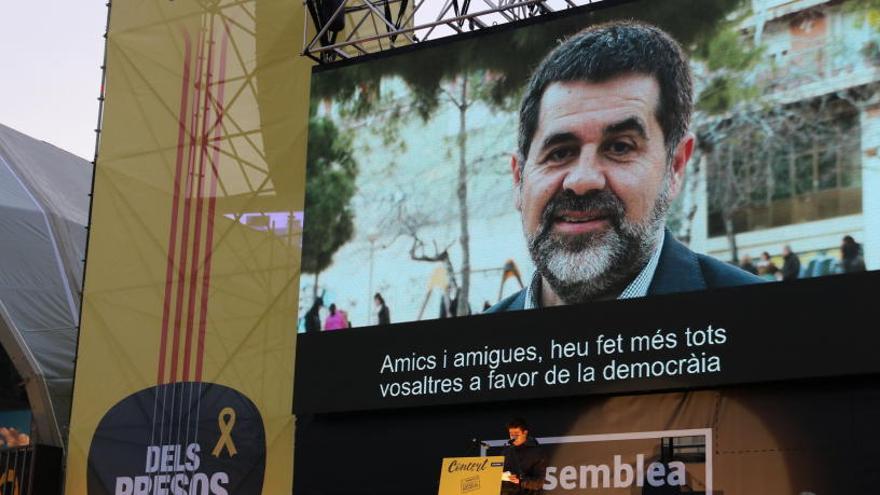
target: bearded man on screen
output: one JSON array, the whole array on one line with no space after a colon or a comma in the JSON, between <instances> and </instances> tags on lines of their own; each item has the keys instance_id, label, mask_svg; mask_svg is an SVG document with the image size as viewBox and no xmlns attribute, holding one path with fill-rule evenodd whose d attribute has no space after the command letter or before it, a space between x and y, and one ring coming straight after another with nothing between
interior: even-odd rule
<instances>
[{"instance_id":1,"label":"bearded man on screen","mask_svg":"<svg viewBox=\"0 0 880 495\"><path fill-rule=\"evenodd\" d=\"M518 151L511 160L516 208L521 212L523 229L537 271L528 287L490 308L488 312L519 310L607 299L620 299L755 283L762 280L738 268L695 253L676 241L664 225L669 206L681 189L686 166L693 153L695 138L688 130L693 107L693 85L689 65L678 43L657 27L631 22L619 22L589 27L559 45L540 64L530 80L520 109Z\"/></svg>"}]
</instances>

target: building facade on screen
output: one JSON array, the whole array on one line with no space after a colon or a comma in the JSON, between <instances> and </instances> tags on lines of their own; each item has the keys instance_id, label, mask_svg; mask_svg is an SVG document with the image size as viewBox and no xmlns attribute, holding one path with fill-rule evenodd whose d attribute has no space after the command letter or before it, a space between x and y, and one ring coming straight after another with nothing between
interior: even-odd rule
<instances>
[{"instance_id":1,"label":"building facade on screen","mask_svg":"<svg viewBox=\"0 0 880 495\"><path fill-rule=\"evenodd\" d=\"M880 76L880 50L877 19L860 1L832 2L815 1L753 0L750 13L739 25L741 36L759 49L757 63L743 74L761 95L753 99L761 106L775 106L770 115L750 109L748 104L730 112L728 123L753 120L758 126L773 125L750 143L757 149L738 161L723 149L703 154L699 169L701 173L692 175L691 201L691 223L684 222L693 249L727 260L732 258L731 245L725 223L725 213L730 214L738 252L756 258L765 250L777 259L786 243L800 254L803 268L824 253L838 261L842 236L850 235L862 244L868 269L880 269L880 223L869 214L880 206L880 161L878 157L880 106L876 105ZM724 116L698 128L696 132L724 132ZM734 191L712 183L735 178L741 187ZM737 172L724 174L731 160ZM738 198L722 197L736 191ZM840 271L832 262L830 272Z\"/></svg>"}]
</instances>

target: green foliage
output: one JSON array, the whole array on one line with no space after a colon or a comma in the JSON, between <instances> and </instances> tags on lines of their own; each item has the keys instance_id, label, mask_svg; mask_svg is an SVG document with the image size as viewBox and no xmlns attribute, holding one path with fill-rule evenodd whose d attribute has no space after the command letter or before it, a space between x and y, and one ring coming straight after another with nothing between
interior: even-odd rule
<instances>
[{"instance_id":1,"label":"green foliage","mask_svg":"<svg viewBox=\"0 0 880 495\"><path fill-rule=\"evenodd\" d=\"M880 31L880 0L851 0L844 4L845 11L858 13L856 16L858 25L862 25L866 22L876 33ZM875 65L880 65L880 40L876 36L863 45L860 52L869 62Z\"/></svg>"},{"instance_id":2,"label":"green foliage","mask_svg":"<svg viewBox=\"0 0 880 495\"><path fill-rule=\"evenodd\" d=\"M698 99L697 108L711 114L716 114L724 112L731 108L737 99L735 95L737 88L735 83L728 77L718 77L711 80L709 84L701 93Z\"/></svg>"},{"instance_id":3,"label":"green foliage","mask_svg":"<svg viewBox=\"0 0 880 495\"><path fill-rule=\"evenodd\" d=\"M876 30L880 30L880 0L852 0L846 3L844 8L850 12L864 12L864 16L860 17Z\"/></svg>"},{"instance_id":4,"label":"green foliage","mask_svg":"<svg viewBox=\"0 0 880 495\"><path fill-rule=\"evenodd\" d=\"M745 71L751 69L760 59L762 51L751 47L745 41L740 33L731 25L727 25L722 28L712 37L708 41L697 46L692 53L694 57L704 60L708 69L713 72L722 70L739 71Z\"/></svg>"},{"instance_id":5,"label":"green foliage","mask_svg":"<svg viewBox=\"0 0 880 495\"><path fill-rule=\"evenodd\" d=\"M876 65L880 65L880 43L876 40L871 40L865 44L862 48L860 53L870 62Z\"/></svg>"},{"instance_id":6,"label":"green foliage","mask_svg":"<svg viewBox=\"0 0 880 495\"><path fill-rule=\"evenodd\" d=\"M355 181L359 169L353 154L351 139L342 135L332 120L322 117L317 117L313 111L309 123L307 176L302 256L302 273L318 274L331 264L333 255L342 245L351 239L354 233L354 215L350 203L356 191Z\"/></svg>"},{"instance_id":7,"label":"green foliage","mask_svg":"<svg viewBox=\"0 0 880 495\"><path fill-rule=\"evenodd\" d=\"M740 78L735 75L726 74L714 77L699 95L697 103L697 108L709 114L717 115L727 112L731 109L738 103L742 101L752 99L758 96L758 91L756 87L746 83Z\"/></svg>"},{"instance_id":8,"label":"green foliage","mask_svg":"<svg viewBox=\"0 0 880 495\"><path fill-rule=\"evenodd\" d=\"M744 76L759 63L763 54L763 48L752 46L732 24L726 24L714 36L695 48L693 57L703 61L710 75L710 80L697 97L697 108L709 114L720 114L728 111L741 101L752 99L758 96L758 88L748 82L749 78Z\"/></svg>"}]
</instances>

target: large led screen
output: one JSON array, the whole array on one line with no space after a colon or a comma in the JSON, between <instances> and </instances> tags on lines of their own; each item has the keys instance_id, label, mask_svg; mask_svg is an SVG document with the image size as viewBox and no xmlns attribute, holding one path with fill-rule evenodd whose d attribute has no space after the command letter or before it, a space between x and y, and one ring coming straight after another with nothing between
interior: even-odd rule
<instances>
[{"instance_id":1,"label":"large led screen","mask_svg":"<svg viewBox=\"0 0 880 495\"><path fill-rule=\"evenodd\" d=\"M344 391L318 409L325 410L509 398L517 388L532 394L637 390L713 384L718 376L724 383L865 372L867 363L856 359L784 364L777 347L802 356L853 346L848 337L831 344L802 335L827 330L847 307L849 317L867 308L857 303L880 261L880 219L876 215L880 192L877 26L871 5L858 1L832 3L715 1L698 3L683 0L658 3L608 1L514 25L315 70L312 82L298 331L308 334L352 334L350 338L301 342L315 352L301 352L300 368L331 355L348 363L359 379L329 375L307 380L299 405L316 398L307 388ZM577 379L562 388L551 371L560 358ZM768 365L756 371L746 357ZM505 366L525 375L502 376Z\"/></svg>"},{"instance_id":2,"label":"large led screen","mask_svg":"<svg viewBox=\"0 0 880 495\"><path fill-rule=\"evenodd\" d=\"M297 406L311 411L334 411L587 393L642 391L879 371L859 355L873 335L839 321L870 312L866 298L880 264L880 201L878 28L873 6L860 2L677 2L608 1L478 33L315 69L312 80L298 331L305 334L300 341ZM345 363L351 373L312 373L330 359Z\"/></svg>"},{"instance_id":3,"label":"large led screen","mask_svg":"<svg viewBox=\"0 0 880 495\"><path fill-rule=\"evenodd\" d=\"M880 221L870 214L880 199L876 133L877 27L864 14L864 2L850 1L832 5L779 7L786 2L701 1L697 10L691 2L602 2L588 11L569 12L554 20L316 71L313 76L299 325L300 333L445 318L497 311L692 291L735 285L822 277L880 267ZM595 28L599 24L624 19L645 25ZM680 46L684 67L663 65L673 63ZM627 106L628 97L639 101L641 108Z\"/></svg>"},{"instance_id":4,"label":"large led screen","mask_svg":"<svg viewBox=\"0 0 880 495\"><path fill-rule=\"evenodd\" d=\"M339 411L593 393L619 393L876 372L873 358L859 354L872 347L873 335L840 319L872 318L867 298L880 262L880 220L876 215L880 184L876 45L879 32L871 6L859 1L817 5L807 2L681 2L606 2L440 43L430 43L351 63L340 63L315 70L312 81L300 296L297 406L302 411ZM329 360L345 363L347 373L313 373Z\"/></svg>"}]
</instances>

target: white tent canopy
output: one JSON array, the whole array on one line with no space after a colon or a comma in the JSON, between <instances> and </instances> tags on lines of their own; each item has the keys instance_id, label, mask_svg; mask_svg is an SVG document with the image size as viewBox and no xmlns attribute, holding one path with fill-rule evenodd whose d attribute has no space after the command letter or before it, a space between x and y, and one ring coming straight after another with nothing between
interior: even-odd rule
<instances>
[{"instance_id":1,"label":"white tent canopy","mask_svg":"<svg viewBox=\"0 0 880 495\"><path fill-rule=\"evenodd\" d=\"M34 418L33 440L39 443L62 447L67 436L79 315L92 171L91 163L44 142L33 139L0 124L0 342L23 379Z\"/></svg>"}]
</instances>

